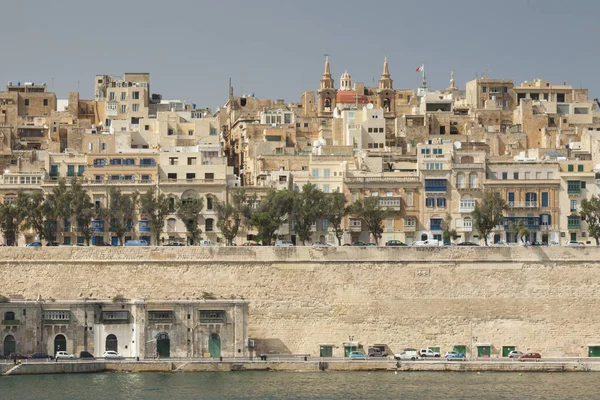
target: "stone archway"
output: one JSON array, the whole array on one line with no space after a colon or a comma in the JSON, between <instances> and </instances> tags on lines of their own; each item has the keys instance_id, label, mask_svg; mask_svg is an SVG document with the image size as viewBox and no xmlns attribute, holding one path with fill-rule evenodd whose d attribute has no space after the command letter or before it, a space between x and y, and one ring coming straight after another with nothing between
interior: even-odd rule
<instances>
[{"instance_id":1,"label":"stone archway","mask_svg":"<svg viewBox=\"0 0 600 400\"><path fill-rule=\"evenodd\" d=\"M6 356L13 352L16 352L16 341L13 335L8 335L4 338L3 349L3 355Z\"/></svg>"},{"instance_id":2,"label":"stone archway","mask_svg":"<svg viewBox=\"0 0 600 400\"><path fill-rule=\"evenodd\" d=\"M158 356L161 358L169 358L170 356L170 340L169 336L167 332L162 332L157 335L156 334L157 350Z\"/></svg>"},{"instance_id":3,"label":"stone archway","mask_svg":"<svg viewBox=\"0 0 600 400\"><path fill-rule=\"evenodd\" d=\"M55 336L54 341L54 354L55 354L59 351L67 351L67 343L66 338L63 334L59 334Z\"/></svg>"},{"instance_id":4,"label":"stone archway","mask_svg":"<svg viewBox=\"0 0 600 400\"><path fill-rule=\"evenodd\" d=\"M105 346L105 351L114 351L118 353L118 339L115 334L110 334L106 337Z\"/></svg>"}]
</instances>

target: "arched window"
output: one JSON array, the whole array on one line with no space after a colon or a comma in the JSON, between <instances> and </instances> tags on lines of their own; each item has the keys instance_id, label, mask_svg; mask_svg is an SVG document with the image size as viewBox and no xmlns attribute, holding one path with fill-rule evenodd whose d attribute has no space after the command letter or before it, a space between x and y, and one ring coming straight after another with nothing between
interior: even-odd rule
<instances>
[{"instance_id":1,"label":"arched window","mask_svg":"<svg viewBox=\"0 0 600 400\"><path fill-rule=\"evenodd\" d=\"M330 111L331 109L331 100L330 98L326 98L324 102L324 105L325 111Z\"/></svg>"},{"instance_id":2,"label":"arched window","mask_svg":"<svg viewBox=\"0 0 600 400\"><path fill-rule=\"evenodd\" d=\"M469 184L470 188L477 188L478 182L478 178L476 173L471 173L469 177Z\"/></svg>"},{"instance_id":3,"label":"arched window","mask_svg":"<svg viewBox=\"0 0 600 400\"><path fill-rule=\"evenodd\" d=\"M177 220L174 218L169 218L167 221L167 232L176 232Z\"/></svg>"},{"instance_id":4,"label":"arched window","mask_svg":"<svg viewBox=\"0 0 600 400\"><path fill-rule=\"evenodd\" d=\"M118 350L118 341L117 337L113 334L109 334L106 338L106 351L113 351L117 352Z\"/></svg>"},{"instance_id":5,"label":"arched window","mask_svg":"<svg viewBox=\"0 0 600 400\"><path fill-rule=\"evenodd\" d=\"M169 212L173 212L175 211L175 207L176 201L175 197L171 196L169 198Z\"/></svg>"},{"instance_id":6,"label":"arched window","mask_svg":"<svg viewBox=\"0 0 600 400\"><path fill-rule=\"evenodd\" d=\"M207 195L206 198L206 210L213 210L214 208L214 197L211 195Z\"/></svg>"},{"instance_id":7,"label":"arched window","mask_svg":"<svg viewBox=\"0 0 600 400\"><path fill-rule=\"evenodd\" d=\"M186 190L182 195L181 197L182 203L185 203L190 200L198 197L198 193L194 190Z\"/></svg>"},{"instance_id":8,"label":"arched window","mask_svg":"<svg viewBox=\"0 0 600 400\"><path fill-rule=\"evenodd\" d=\"M207 218L205 222L205 232L212 232L214 229L214 220L211 218Z\"/></svg>"},{"instance_id":9,"label":"arched window","mask_svg":"<svg viewBox=\"0 0 600 400\"><path fill-rule=\"evenodd\" d=\"M11 311L7 312L5 312L4 316L4 320L9 321L14 321L15 319L15 313Z\"/></svg>"},{"instance_id":10,"label":"arched window","mask_svg":"<svg viewBox=\"0 0 600 400\"><path fill-rule=\"evenodd\" d=\"M389 112L390 110L390 100L389 98L385 98L383 103L383 107L386 112Z\"/></svg>"},{"instance_id":11,"label":"arched window","mask_svg":"<svg viewBox=\"0 0 600 400\"><path fill-rule=\"evenodd\" d=\"M465 175L462 173L458 173L457 176L457 188L465 188Z\"/></svg>"}]
</instances>

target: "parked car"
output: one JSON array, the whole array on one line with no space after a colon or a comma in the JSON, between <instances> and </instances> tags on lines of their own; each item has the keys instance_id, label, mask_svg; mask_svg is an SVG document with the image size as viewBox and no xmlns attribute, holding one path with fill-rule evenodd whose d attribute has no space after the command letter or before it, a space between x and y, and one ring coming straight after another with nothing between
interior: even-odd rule
<instances>
[{"instance_id":1,"label":"parked car","mask_svg":"<svg viewBox=\"0 0 600 400\"><path fill-rule=\"evenodd\" d=\"M394 359L399 360L408 360L415 361L419 359L419 355L416 349L408 348L401 352L394 355Z\"/></svg>"},{"instance_id":2,"label":"parked car","mask_svg":"<svg viewBox=\"0 0 600 400\"><path fill-rule=\"evenodd\" d=\"M494 243L493 246L503 247L507 247L509 246L506 242L502 241L501 241Z\"/></svg>"},{"instance_id":3,"label":"parked car","mask_svg":"<svg viewBox=\"0 0 600 400\"><path fill-rule=\"evenodd\" d=\"M248 241L244 243L243 246L260 246L262 245L254 241Z\"/></svg>"},{"instance_id":4,"label":"parked car","mask_svg":"<svg viewBox=\"0 0 600 400\"><path fill-rule=\"evenodd\" d=\"M519 358L519 360L532 359L541 359L541 355L538 353L525 353L527 354L522 354Z\"/></svg>"},{"instance_id":5,"label":"parked car","mask_svg":"<svg viewBox=\"0 0 600 400\"><path fill-rule=\"evenodd\" d=\"M367 359L368 356L365 353L357 351L350 352L349 357L349 358L354 359Z\"/></svg>"},{"instance_id":6,"label":"parked car","mask_svg":"<svg viewBox=\"0 0 600 400\"><path fill-rule=\"evenodd\" d=\"M40 242L34 242L27 244L26 248L27 247L42 247L42 243Z\"/></svg>"},{"instance_id":7,"label":"parked car","mask_svg":"<svg viewBox=\"0 0 600 400\"><path fill-rule=\"evenodd\" d=\"M13 352L9 354L8 358L12 360L27 359L29 358L27 356L20 353Z\"/></svg>"},{"instance_id":8,"label":"parked car","mask_svg":"<svg viewBox=\"0 0 600 400\"><path fill-rule=\"evenodd\" d=\"M585 246L586 245L582 242L572 241L568 241L566 244L566 246L570 246L579 247Z\"/></svg>"},{"instance_id":9,"label":"parked car","mask_svg":"<svg viewBox=\"0 0 600 400\"><path fill-rule=\"evenodd\" d=\"M277 240L274 245L276 247L292 247L294 246L293 242L292 242L288 240Z\"/></svg>"},{"instance_id":10,"label":"parked car","mask_svg":"<svg viewBox=\"0 0 600 400\"><path fill-rule=\"evenodd\" d=\"M81 351L79 354L79 358L82 359L95 359L94 355L89 352L85 351Z\"/></svg>"},{"instance_id":11,"label":"parked car","mask_svg":"<svg viewBox=\"0 0 600 400\"><path fill-rule=\"evenodd\" d=\"M374 347L370 347L369 349L368 347L368 356L371 357L387 357L388 353L383 350L379 348Z\"/></svg>"},{"instance_id":12,"label":"parked car","mask_svg":"<svg viewBox=\"0 0 600 400\"><path fill-rule=\"evenodd\" d=\"M54 241L50 241L45 245L50 246L56 246L56 247L60 245L60 243Z\"/></svg>"},{"instance_id":13,"label":"parked car","mask_svg":"<svg viewBox=\"0 0 600 400\"><path fill-rule=\"evenodd\" d=\"M111 247L112 245L111 243L105 242L98 242L100 243L96 243L95 246Z\"/></svg>"},{"instance_id":14,"label":"parked car","mask_svg":"<svg viewBox=\"0 0 600 400\"><path fill-rule=\"evenodd\" d=\"M202 246L209 247L216 246L218 245L210 240L201 240L198 242L198 246Z\"/></svg>"},{"instance_id":15,"label":"parked car","mask_svg":"<svg viewBox=\"0 0 600 400\"><path fill-rule=\"evenodd\" d=\"M149 246L149 243L145 240L128 240L125 242L125 246Z\"/></svg>"},{"instance_id":16,"label":"parked car","mask_svg":"<svg viewBox=\"0 0 600 400\"><path fill-rule=\"evenodd\" d=\"M58 351L55 356L56 359L74 359L74 355L72 354L70 354L66 351Z\"/></svg>"},{"instance_id":17,"label":"parked car","mask_svg":"<svg viewBox=\"0 0 600 400\"><path fill-rule=\"evenodd\" d=\"M549 246L560 246L560 243L556 241L553 241L549 243Z\"/></svg>"},{"instance_id":18,"label":"parked car","mask_svg":"<svg viewBox=\"0 0 600 400\"><path fill-rule=\"evenodd\" d=\"M440 246L441 244L440 240L430 239L428 240L420 241L416 241L414 244L414 246Z\"/></svg>"},{"instance_id":19,"label":"parked car","mask_svg":"<svg viewBox=\"0 0 600 400\"><path fill-rule=\"evenodd\" d=\"M466 357L465 354L453 351L448 351L444 356L445 359L449 361L450 360L459 360L466 361Z\"/></svg>"},{"instance_id":20,"label":"parked car","mask_svg":"<svg viewBox=\"0 0 600 400\"><path fill-rule=\"evenodd\" d=\"M327 243L315 242L313 242L312 245L314 247L331 247L331 245Z\"/></svg>"},{"instance_id":21,"label":"parked car","mask_svg":"<svg viewBox=\"0 0 600 400\"><path fill-rule=\"evenodd\" d=\"M433 350L424 348L419 350L419 355L422 357L441 357L441 354L438 352L434 352Z\"/></svg>"},{"instance_id":22,"label":"parked car","mask_svg":"<svg viewBox=\"0 0 600 400\"><path fill-rule=\"evenodd\" d=\"M119 354L115 351L105 351L103 354L103 358L108 359L121 359L123 358L121 354Z\"/></svg>"},{"instance_id":23,"label":"parked car","mask_svg":"<svg viewBox=\"0 0 600 400\"><path fill-rule=\"evenodd\" d=\"M351 246L368 246L368 243L367 243L360 241L355 241L357 242L352 242Z\"/></svg>"},{"instance_id":24,"label":"parked car","mask_svg":"<svg viewBox=\"0 0 600 400\"><path fill-rule=\"evenodd\" d=\"M479 246L479 244L472 242L468 242L468 241L466 242L462 242L457 244L457 246Z\"/></svg>"},{"instance_id":25,"label":"parked car","mask_svg":"<svg viewBox=\"0 0 600 400\"><path fill-rule=\"evenodd\" d=\"M40 353L35 353L31 354L29 358L32 359L46 359L53 360L54 358L54 356L39 352Z\"/></svg>"},{"instance_id":26,"label":"parked car","mask_svg":"<svg viewBox=\"0 0 600 400\"><path fill-rule=\"evenodd\" d=\"M163 246L187 246L183 243L179 242L168 242L168 243Z\"/></svg>"},{"instance_id":27,"label":"parked car","mask_svg":"<svg viewBox=\"0 0 600 400\"><path fill-rule=\"evenodd\" d=\"M369 246L377 246L377 243L370 242L365 245Z\"/></svg>"},{"instance_id":28,"label":"parked car","mask_svg":"<svg viewBox=\"0 0 600 400\"><path fill-rule=\"evenodd\" d=\"M536 241L530 244L533 246L548 246L548 243L546 242Z\"/></svg>"},{"instance_id":29,"label":"parked car","mask_svg":"<svg viewBox=\"0 0 600 400\"><path fill-rule=\"evenodd\" d=\"M406 244L399 240L388 240L385 245L388 246L407 246Z\"/></svg>"},{"instance_id":30,"label":"parked car","mask_svg":"<svg viewBox=\"0 0 600 400\"><path fill-rule=\"evenodd\" d=\"M508 352L508 358L520 358L524 353L520 351L515 350Z\"/></svg>"}]
</instances>

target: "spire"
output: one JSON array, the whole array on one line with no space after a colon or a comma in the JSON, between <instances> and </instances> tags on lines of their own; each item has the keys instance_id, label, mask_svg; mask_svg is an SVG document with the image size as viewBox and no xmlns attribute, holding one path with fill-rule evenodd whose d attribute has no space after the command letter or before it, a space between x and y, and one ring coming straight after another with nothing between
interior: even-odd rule
<instances>
[{"instance_id":1,"label":"spire","mask_svg":"<svg viewBox=\"0 0 600 400\"><path fill-rule=\"evenodd\" d=\"M449 89L456 89L455 84L454 76L454 72L452 70L451 73L450 84Z\"/></svg>"},{"instance_id":2,"label":"spire","mask_svg":"<svg viewBox=\"0 0 600 400\"><path fill-rule=\"evenodd\" d=\"M384 89L392 89L393 85L392 87L393 82L391 78L390 77L389 68L387 60L387 57L384 57L383 72L379 81L379 89L383 90Z\"/></svg>"},{"instance_id":3,"label":"spire","mask_svg":"<svg viewBox=\"0 0 600 400\"><path fill-rule=\"evenodd\" d=\"M389 78L390 76L388 64L387 59L387 57L384 57L384 62L383 69L382 78Z\"/></svg>"},{"instance_id":4,"label":"spire","mask_svg":"<svg viewBox=\"0 0 600 400\"><path fill-rule=\"evenodd\" d=\"M333 89L334 87L334 82L331 76L330 66L328 56L328 54L325 54L326 59L325 62L324 72L320 81L320 89Z\"/></svg>"},{"instance_id":5,"label":"spire","mask_svg":"<svg viewBox=\"0 0 600 400\"><path fill-rule=\"evenodd\" d=\"M326 53L325 57L326 56L324 72L323 77L329 77L331 76L329 60L328 61L328 56Z\"/></svg>"}]
</instances>

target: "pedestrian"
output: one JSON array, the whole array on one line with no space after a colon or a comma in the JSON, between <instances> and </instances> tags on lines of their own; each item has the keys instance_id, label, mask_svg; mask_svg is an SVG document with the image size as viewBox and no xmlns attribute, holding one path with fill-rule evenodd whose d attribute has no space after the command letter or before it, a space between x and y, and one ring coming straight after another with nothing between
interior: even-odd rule
<instances>
[{"instance_id":1,"label":"pedestrian","mask_svg":"<svg viewBox=\"0 0 600 400\"><path fill-rule=\"evenodd\" d=\"M15 367L17 364L17 358L15 357L13 360L14 362Z\"/></svg>"}]
</instances>

